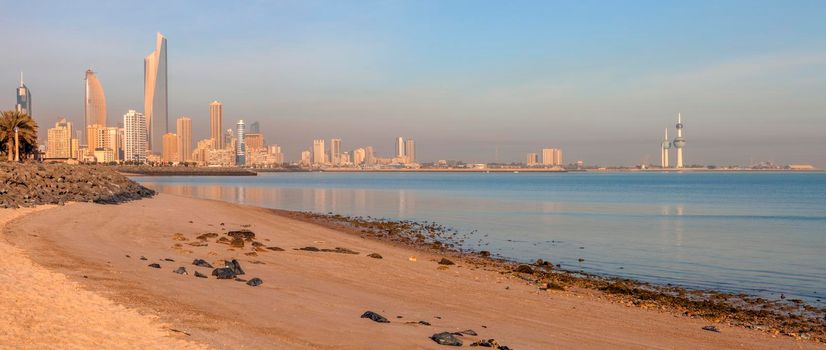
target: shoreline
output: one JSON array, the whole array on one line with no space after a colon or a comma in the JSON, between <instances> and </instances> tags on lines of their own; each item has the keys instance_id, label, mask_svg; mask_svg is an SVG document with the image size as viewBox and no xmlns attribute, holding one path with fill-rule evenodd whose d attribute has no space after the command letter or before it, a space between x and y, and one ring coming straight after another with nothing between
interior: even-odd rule
<instances>
[{"instance_id":1,"label":"shoreline","mask_svg":"<svg viewBox=\"0 0 826 350\"><path fill-rule=\"evenodd\" d=\"M5 237L29 252L34 261L126 306L157 315L190 338L219 348L233 347L253 341L249 348L264 348L273 340L299 348L363 348L365 339L328 331L338 329L408 348L441 348L426 337L437 330L473 327L479 333L516 348L605 348L669 347L690 349L699 344L712 348L774 348L819 346L816 341L803 341L773 334L769 328L759 331L728 325L726 320L683 316L654 304L613 298L610 294L571 283L559 289L538 290L533 274L513 273L513 266L475 256L417 249L392 240L380 240L300 220L319 220L304 214L160 194L154 198L112 206L81 203L53 209L17 220L3 231L12 233ZM253 288L234 282L200 279L168 273L176 265L194 268L187 262L195 257L214 259L228 256L237 257L249 274L261 275L265 285ZM245 225L260 235L264 244L278 244L284 251L242 253L208 240L208 247L193 246L195 234L223 228L238 229ZM97 216L84 223L71 219L91 208L103 215L129 212L133 217L114 217L112 224ZM383 329L357 316L369 308L391 318L391 325ZM310 245L321 248L339 246L360 252L356 255L294 250ZM239 293L245 298L222 300L215 305L216 295ZM260 331L241 331L225 324L239 322ZM412 318L427 320L433 327L404 324ZM155 260L164 267L156 272L144 265ZM437 265L439 257L454 260L454 265ZM701 330L706 325L717 325L722 333ZM49 223L69 219L58 231ZM370 259L364 255L377 251L385 259ZM439 291L448 285L455 295L445 295ZM186 240L174 241L174 232L181 233ZM137 261L137 254L146 255L151 261ZM257 294L261 291L277 295L275 299ZM317 339L337 335L339 340ZM408 260L409 256L419 256L418 262ZM165 262L166 256L182 262ZM549 338L540 336L555 328ZM120 229L125 231L115 236L111 231ZM266 311L274 307L278 315ZM494 314L508 322L498 322ZM398 313L404 319L392 319ZM660 333L671 335L658 339Z\"/></svg>"}]
</instances>

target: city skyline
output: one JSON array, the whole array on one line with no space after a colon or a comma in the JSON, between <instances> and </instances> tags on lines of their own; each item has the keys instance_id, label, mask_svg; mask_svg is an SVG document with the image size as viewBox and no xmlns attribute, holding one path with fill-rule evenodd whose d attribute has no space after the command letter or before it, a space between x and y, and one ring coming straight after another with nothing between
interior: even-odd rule
<instances>
[{"instance_id":1,"label":"city skyline","mask_svg":"<svg viewBox=\"0 0 826 350\"><path fill-rule=\"evenodd\" d=\"M339 138L363 145L374 145L378 154L392 154L385 133L415 135L420 144L417 157L424 161L453 158L470 162L523 162L526 154L551 144L564 148L569 161L583 159L589 164L622 165L657 163L656 145L664 122L679 110L691 116L691 155L686 162L720 165L768 161L826 165L823 137L826 82L820 73L826 65L826 56L810 33L822 33L824 25L811 15L824 6L817 3L753 6L743 2L726 3L705 16L712 3L698 3L675 10L648 3L647 16L638 25L621 16L640 7L589 3L578 4L532 4L537 13L564 12L578 19L578 23L560 22L583 31L575 34L562 30L549 18L481 3L465 16L458 11L468 7L431 3L370 6L375 11L364 15L369 31L362 31L348 24L365 5L353 4L334 14L314 5L242 5L219 20L231 22L243 14L257 13L240 30L254 28L260 31L246 39L235 29L222 34L214 25L202 25L180 5L169 7L169 15L180 19L180 24L167 19L123 29L106 20L93 25L75 24L69 32L57 30L50 21L77 10L66 4L43 9L36 5L12 4L37 14L28 24L33 33L48 39L25 44L30 49L1 59L0 80L12 82L21 70L27 72L27 83L37 94L35 119L42 125L52 125L64 116L78 126L83 125L82 92L77 89L77 74L92 66L106 89L108 113L119 116L131 109L141 109L141 60L153 33L162 32L173 40L168 109L173 120L187 114L193 121L193 141L209 137L209 116L204 105L216 99L225 103L224 117L230 126L240 119L260 121L261 132L271 142L281 145L288 159L294 161L312 138ZM151 7L125 4L97 11L102 15L126 11L144 15ZM509 25L486 42L472 32L488 33L485 18ZM412 16L441 14L435 17L432 31L416 26ZM283 12L278 18L297 16L307 21L289 20L274 26L263 19L275 12ZM14 33L18 19L7 17L1 28ZM383 16L402 22L404 31L391 30ZM772 32L762 23L780 23L787 31ZM665 21L675 25L655 34L649 31ZM693 33L691 24L701 18L705 32ZM323 17L331 21L317 29L307 24ZM411 53L411 61L388 52L396 49ZM16 102L3 94L0 103L11 108ZM200 14L225 7L208 3ZM741 13L731 25L726 14ZM94 42L77 39L94 32ZM449 44L458 39L467 44L452 48ZM62 50L64 43L77 46L77 50ZM467 20L461 25L451 24L456 17ZM611 44L618 37L626 46ZM59 56L62 65L51 64ZM328 35L330 28L342 30ZM45 127L39 133L45 141Z\"/></svg>"}]
</instances>

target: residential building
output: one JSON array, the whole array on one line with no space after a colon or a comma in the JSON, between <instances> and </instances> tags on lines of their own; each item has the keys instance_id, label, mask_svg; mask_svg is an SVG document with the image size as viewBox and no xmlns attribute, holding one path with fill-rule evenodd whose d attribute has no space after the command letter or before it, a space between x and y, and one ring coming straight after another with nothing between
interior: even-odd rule
<instances>
[{"instance_id":1,"label":"residential building","mask_svg":"<svg viewBox=\"0 0 826 350\"><path fill-rule=\"evenodd\" d=\"M242 166L245 165L245 136L246 132L245 128L245 124L243 120L239 120L236 125L237 134L236 139L236 165Z\"/></svg>"},{"instance_id":2,"label":"residential building","mask_svg":"<svg viewBox=\"0 0 826 350\"><path fill-rule=\"evenodd\" d=\"M315 139L313 142L313 154L312 163L319 165L326 163L325 144L324 139Z\"/></svg>"},{"instance_id":3,"label":"residential building","mask_svg":"<svg viewBox=\"0 0 826 350\"><path fill-rule=\"evenodd\" d=\"M64 158L68 159L73 158L72 147L72 123L67 121L66 118L62 118L57 122L55 123L55 127L47 130L47 139L46 158L58 159L59 158Z\"/></svg>"},{"instance_id":4,"label":"residential building","mask_svg":"<svg viewBox=\"0 0 826 350\"><path fill-rule=\"evenodd\" d=\"M181 117L176 120L176 133L178 137L177 148L178 162L187 162L192 161L192 122L191 118L184 116Z\"/></svg>"},{"instance_id":5,"label":"residential building","mask_svg":"<svg viewBox=\"0 0 826 350\"><path fill-rule=\"evenodd\" d=\"M336 138L331 140L330 147L330 162L334 165L338 165L341 161L341 139Z\"/></svg>"},{"instance_id":6,"label":"residential building","mask_svg":"<svg viewBox=\"0 0 826 350\"><path fill-rule=\"evenodd\" d=\"M147 160L147 135L146 120L144 115L133 110L129 110L124 116L124 161L143 163Z\"/></svg>"},{"instance_id":7,"label":"residential building","mask_svg":"<svg viewBox=\"0 0 826 350\"><path fill-rule=\"evenodd\" d=\"M406 163L416 163L415 141L411 138L406 139L405 148L405 155Z\"/></svg>"},{"instance_id":8,"label":"residential building","mask_svg":"<svg viewBox=\"0 0 826 350\"><path fill-rule=\"evenodd\" d=\"M210 136L214 141L214 148L219 149L223 149L225 146L225 142L224 138L222 134L223 127L222 120L223 120L222 113L222 105L219 101L214 101L209 104L210 122Z\"/></svg>"},{"instance_id":9,"label":"residential building","mask_svg":"<svg viewBox=\"0 0 826 350\"><path fill-rule=\"evenodd\" d=\"M361 165L365 160L365 149L363 148L358 148L353 151L353 164L357 165Z\"/></svg>"},{"instance_id":10,"label":"residential building","mask_svg":"<svg viewBox=\"0 0 826 350\"><path fill-rule=\"evenodd\" d=\"M167 163L175 163L179 162L178 151L178 141L179 135L172 133L164 133L162 144L163 144L162 151L162 162Z\"/></svg>"},{"instance_id":11,"label":"residential building","mask_svg":"<svg viewBox=\"0 0 826 350\"><path fill-rule=\"evenodd\" d=\"M539 158L537 153L529 153L528 152L527 157L526 165L529 167L535 166L539 164Z\"/></svg>"}]
</instances>

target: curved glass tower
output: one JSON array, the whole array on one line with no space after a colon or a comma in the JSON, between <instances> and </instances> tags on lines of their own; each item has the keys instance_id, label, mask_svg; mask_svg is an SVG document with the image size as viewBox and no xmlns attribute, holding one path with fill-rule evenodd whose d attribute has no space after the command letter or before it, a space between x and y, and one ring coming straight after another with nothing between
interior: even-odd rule
<instances>
[{"instance_id":1,"label":"curved glass tower","mask_svg":"<svg viewBox=\"0 0 826 350\"><path fill-rule=\"evenodd\" d=\"M86 126L94 125L107 126L107 120L106 99L102 85L93 71L90 69L86 71L85 78L85 89L84 118Z\"/></svg>"},{"instance_id":2,"label":"curved glass tower","mask_svg":"<svg viewBox=\"0 0 826 350\"><path fill-rule=\"evenodd\" d=\"M161 33L157 33L155 50L145 57L144 64L145 71L144 114L146 119L147 135L147 145L149 150L161 151L161 144L163 135L168 132L167 58L166 52L167 40Z\"/></svg>"}]
</instances>

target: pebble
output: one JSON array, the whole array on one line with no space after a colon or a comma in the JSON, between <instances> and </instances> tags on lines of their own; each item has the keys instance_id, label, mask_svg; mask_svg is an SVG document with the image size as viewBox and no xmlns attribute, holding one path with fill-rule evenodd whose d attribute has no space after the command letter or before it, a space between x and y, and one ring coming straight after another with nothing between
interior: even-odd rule
<instances>
[{"instance_id":1,"label":"pebble","mask_svg":"<svg viewBox=\"0 0 826 350\"><path fill-rule=\"evenodd\" d=\"M390 321L385 318L377 313L370 311L366 311L359 317L362 318L368 318L376 322L381 323L389 323Z\"/></svg>"},{"instance_id":2,"label":"pebble","mask_svg":"<svg viewBox=\"0 0 826 350\"><path fill-rule=\"evenodd\" d=\"M438 260L438 264L443 265L454 265L455 263L449 259L443 258L439 261Z\"/></svg>"},{"instance_id":3,"label":"pebble","mask_svg":"<svg viewBox=\"0 0 826 350\"><path fill-rule=\"evenodd\" d=\"M256 277L249 280L246 284L250 286L255 287L260 285L263 284L263 281L259 278Z\"/></svg>"},{"instance_id":4,"label":"pebble","mask_svg":"<svg viewBox=\"0 0 826 350\"><path fill-rule=\"evenodd\" d=\"M710 326L706 326L702 327L703 330L720 333L720 331L717 327L713 325L708 325Z\"/></svg>"},{"instance_id":5,"label":"pebble","mask_svg":"<svg viewBox=\"0 0 826 350\"><path fill-rule=\"evenodd\" d=\"M526 265L523 264L518 266L515 271L519 273L533 274L533 270L530 266Z\"/></svg>"},{"instance_id":6,"label":"pebble","mask_svg":"<svg viewBox=\"0 0 826 350\"><path fill-rule=\"evenodd\" d=\"M157 263L151 263L153 264L149 264L148 266L154 268L158 268L158 269L162 267Z\"/></svg>"},{"instance_id":7,"label":"pebble","mask_svg":"<svg viewBox=\"0 0 826 350\"><path fill-rule=\"evenodd\" d=\"M376 253L372 253L366 256L368 256L368 257L376 259L383 259L383 258L380 254Z\"/></svg>"},{"instance_id":8,"label":"pebble","mask_svg":"<svg viewBox=\"0 0 826 350\"><path fill-rule=\"evenodd\" d=\"M177 269L173 271L173 272L177 274L188 275L188 273L185 267L178 267Z\"/></svg>"},{"instance_id":9,"label":"pebble","mask_svg":"<svg viewBox=\"0 0 826 350\"><path fill-rule=\"evenodd\" d=\"M209 268L213 268L213 266L206 261L202 259L195 259L194 261L193 259L192 265Z\"/></svg>"},{"instance_id":10,"label":"pebble","mask_svg":"<svg viewBox=\"0 0 826 350\"><path fill-rule=\"evenodd\" d=\"M235 278L235 273L229 268L217 268L213 270L212 275L217 277L217 279L231 279Z\"/></svg>"}]
</instances>

